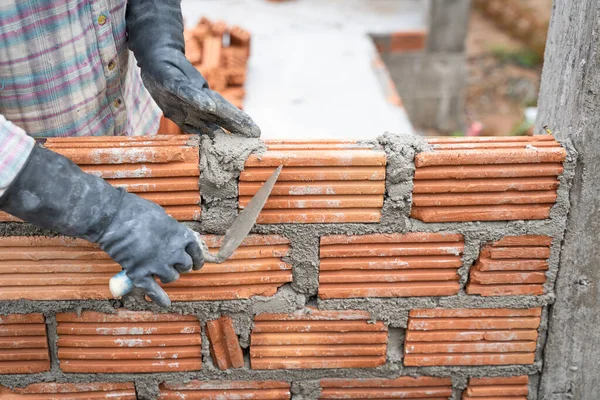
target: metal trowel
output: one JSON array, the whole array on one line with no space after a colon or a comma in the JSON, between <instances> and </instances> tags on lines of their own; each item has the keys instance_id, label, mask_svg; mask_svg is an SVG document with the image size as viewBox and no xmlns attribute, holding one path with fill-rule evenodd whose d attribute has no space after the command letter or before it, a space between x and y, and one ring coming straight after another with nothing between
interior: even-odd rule
<instances>
[{"instance_id":1,"label":"metal trowel","mask_svg":"<svg viewBox=\"0 0 600 400\"><path fill-rule=\"evenodd\" d=\"M197 239L204 256L205 262L218 264L222 263L228 259L238 247L251 230L255 223L257 218L264 206L281 172L282 166L279 166L241 212L232 225L228 228L219 251L215 254L209 253L208 247L196 232ZM134 289L133 283L123 270L115 275L110 279L109 286L111 292L114 297L120 297L128 293Z\"/></svg>"}]
</instances>

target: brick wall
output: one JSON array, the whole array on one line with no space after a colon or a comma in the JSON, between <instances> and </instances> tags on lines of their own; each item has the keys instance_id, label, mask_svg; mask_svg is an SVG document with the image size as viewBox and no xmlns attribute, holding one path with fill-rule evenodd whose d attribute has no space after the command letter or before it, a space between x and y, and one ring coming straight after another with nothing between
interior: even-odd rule
<instances>
[{"instance_id":1,"label":"brick wall","mask_svg":"<svg viewBox=\"0 0 600 400\"><path fill-rule=\"evenodd\" d=\"M108 279L121 268L95 246L81 240L57 236L2 214L0 226L0 399L68 398L167 399L191 398L252 399L430 398L435 399L536 399L536 386L542 369L548 306L552 304L573 168L566 151L551 137L424 139L386 134L373 141L262 141L222 135L201 138L179 135L165 137L50 139L44 145L69 157L87 171L160 204L173 216L200 233L214 251L232 220L276 167L285 166L253 232L227 262L187 274L165 287L174 302L170 310L161 310L137 292L114 300L107 289Z\"/></svg>"}]
</instances>

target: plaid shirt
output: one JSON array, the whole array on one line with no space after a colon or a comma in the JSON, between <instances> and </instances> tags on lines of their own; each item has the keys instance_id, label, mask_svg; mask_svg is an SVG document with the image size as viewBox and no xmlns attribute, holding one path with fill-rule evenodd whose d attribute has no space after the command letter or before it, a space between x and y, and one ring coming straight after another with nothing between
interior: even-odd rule
<instances>
[{"instance_id":1,"label":"plaid shirt","mask_svg":"<svg viewBox=\"0 0 600 400\"><path fill-rule=\"evenodd\" d=\"M0 118L0 159L0 196L12 181L25 162L33 145L31 137L77 136L106 136L155 134L158 128L160 111L144 87L134 57L127 48L125 16L127 0L0 0Z\"/></svg>"}]
</instances>

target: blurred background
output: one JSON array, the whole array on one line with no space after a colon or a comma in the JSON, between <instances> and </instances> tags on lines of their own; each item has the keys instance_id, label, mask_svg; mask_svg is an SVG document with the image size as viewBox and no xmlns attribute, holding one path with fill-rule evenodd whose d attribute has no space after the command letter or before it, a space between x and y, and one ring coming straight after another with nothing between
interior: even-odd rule
<instances>
[{"instance_id":1,"label":"blurred background","mask_svg":"<svg viewBox=\"0 0 600 400\"><path fill-rule=\"evenodd\" d=\"M369 139L386 132L457 136L499 136L532 134L546 38L553 0L182 0L182 8L186 26L186 56L204 75L213 89L250 114L262 129L263 138L326 138ZM175 133L176 127L165 121L161 128L164 133Z\"/></svg>"}]
</instances>

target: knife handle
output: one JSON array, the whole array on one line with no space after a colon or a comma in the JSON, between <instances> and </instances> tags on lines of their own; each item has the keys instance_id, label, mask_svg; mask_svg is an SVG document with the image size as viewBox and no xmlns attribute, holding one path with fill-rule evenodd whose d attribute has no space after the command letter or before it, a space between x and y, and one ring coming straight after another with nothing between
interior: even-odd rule
<instances>
[{"instance_id":1,"label":"knife handle","mask_svg":"<svg viewBox=\"0 0 600 400\"><path fill-rule=\"evenodd\" d=\"M109 284L109 288L111 293L113 297L118 298L123 296L130 292L134 289L134 285L130 278L126 275L126 271L122 269L122 271L116 274L110 279ZM205 262L216 263L221 263L217 256L216 256L208 252L208 247L204 241L200 238L199 234L195 233L197 238L198 243L202 251Z\"/></svg>"}]
</instances>

